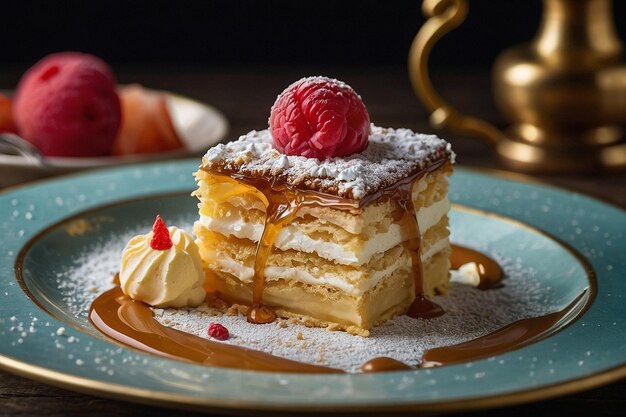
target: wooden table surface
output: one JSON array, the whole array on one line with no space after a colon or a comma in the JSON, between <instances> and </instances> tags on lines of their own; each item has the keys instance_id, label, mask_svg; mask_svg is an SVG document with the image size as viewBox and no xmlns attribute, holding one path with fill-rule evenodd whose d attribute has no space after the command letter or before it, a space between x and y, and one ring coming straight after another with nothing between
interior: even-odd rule
<instances>
[{"instance_id":1,"label":"wooden table surface","mask_svg":"<svg viewBox=\"0 0 626 417\"><path fill-rule=\"evenodd\" d=\"M211 104L223 111L231 125L229 137L234 138L250 130L266 128L270 108L277 94L287 85L302 76L324 74L345 80L362 96L368 108L372 121L383 126L407 127L421 131L432 131L427 122L427 114L413 95L404 68L258 68L248 69L214 68L206 69L164 68L117 69L118 79L121 83L139 82L149 87L168 90L193 97ZM65 390L16 376L0 371L0 416L22 416L31 415L54 416L82 415L97 416L113 415L188 416L195 413L159 408L106 399ZM544 414L573 416L594 415L623 415L626 404L626 379L591 390L539 402L479 412L486 416ZM444 72L438 75L434 80L444 96L457 106L502 125L501 120L491 101L489 78L485 74ZM533 176L538 180L579 192L586 193L626 208L626 173L606 175L570 175ZM443 133L451 142L458 155L458 164L468 166L505 169L485 145L471 139ZM0 89L12 89L17 81L20 71L0 73Z\"/></svg>"}]
</instances>

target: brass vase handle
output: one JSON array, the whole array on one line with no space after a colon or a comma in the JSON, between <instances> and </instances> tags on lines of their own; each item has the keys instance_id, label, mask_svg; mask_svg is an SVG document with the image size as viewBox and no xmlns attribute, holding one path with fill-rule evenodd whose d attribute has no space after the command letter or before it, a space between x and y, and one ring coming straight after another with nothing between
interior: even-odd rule
<instances>
[{"instance_id":1,"label":"brass vase handle","mask_svg":"<svg viewBox=\"0 0 626 417\"><path fill-rule=\"evenodd\" d=\"M460 25L466 19L468 8L467 0L423 0L422 11L428 18L416 35L411 46L409 54L409 75L414 90L425 106L431 112L429 120L431 125L437 129L447 128L456 133L480 138L494 145L504 137L501 131L491 124L478 118L462 115L442 98L434 89L428 71L428 62L430 53L435 43L444 35Z\"/></svg>"}]
</instances>

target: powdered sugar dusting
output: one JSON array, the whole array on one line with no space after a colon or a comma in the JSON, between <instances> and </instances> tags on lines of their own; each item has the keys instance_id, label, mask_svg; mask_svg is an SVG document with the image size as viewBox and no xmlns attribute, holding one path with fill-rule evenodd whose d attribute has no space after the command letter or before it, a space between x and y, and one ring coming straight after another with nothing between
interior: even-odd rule
<instances>
[{"instance_id":1,"label":"powdered sugar dusting","mask_svg":"<svg viewBox=\"0 0 626 417\"><path fill-rule=\"evenodd\" d=\"M323 161L313 158L283 155L273 147L271 133L267 130L250 132L242 136L236 141L218 145L208 150L202 161L202 167L223 172L235 172L245 176L278 178L296 187L337 195L340 197L360 200L368 195L390 186L412 174L427 168L443 160L454 162L455 155L451 149L450 144L434 135L419 134L407 129L382 128L372 125L368 148L361 153L341 158L331 158Z\"/></svg>"},{"instance_id":2,"label":"powdered sugar dusting","mask_svg":"<svg viewBox=\"0 0 626 417\"><path fill-rule=\"evenodd\" d=\"M147 233L151 230L149 225L134 228L112 239L104 240L85 250L84 252L77 255L72 264L68 266L66 270L57 274L56 278L57 284L63 295L63 300L69 307L72 313L78 317L87 318L91 303L101 294L114 286L113 277L119 272L121 255L126 244L133 236ZM179 224L183 230L192 230L192 224L188 219L180 220L172 219L172 224Z\"/></svg>"},{"instance_id":3,"label":"powdered sugar dusting","mask_svg":"<svg viewBox=\"0 0 626 417\"><path fill-rule=\"evenodd\" d=\"M519 270L511 261L499 258L507 274L506 286L498 290L482 291L469 286L454 284L449 296L436 297L435 301L443 307L447 314L431 320L412 319L404 315L373 329L369 337L354 336L347 333L308 327L282 320L266 325L249 324L243 316L223 315L205 305L198 309L155 309L155 317L163 324L202 337L206 337L209 323L220 323L228 329L231 336L227 343L255 349L297 361L336 368L351 372L357 371L362 364L375 357L387 356L412 365L419 364L424 351L431 348L456 344L479 337L520 319L548 314L548 309L542 302L545 292L536 281L528 278L528 270Z\"/></svg>"},{"instance_id":4,"label":"powdered sugar dusting","mask_svg":"<svg viewBox=\"0 0 626 417\"><path fill-rule=\"evenodd\" d=\"M204 305L197 309L154 309L157 320L166 325L206 338L208 325L213 322L223 324L229 331L231 336L226 342L266 352L294 360L354 371L364 362L378 356L388 356L413 365L418 364L425 349L458 343L476 338L520 319L543 315L554 309L545 301L548 290L533 278L532 268L524 265L520 259L513 260L496 253L489 253L503 268L507 277L503 288L487 291L482 291L469 286L454 284L448 297L437 297L436 301L447 311L442 317L430 320L416 320L403 316L374 329L368 338L315 328L309 328L282 320L266 325L255 325L247 323L245 317L224 315ZM145 233L147 226L132 230L88 248L76 258L73 265L60 275L58 281L66 303L75 314L86 319L90 305L97 296L113 286L112 278L119 268L120 254L127 240L135 234ZM185 230L191 230L191 223L171 220Z\"/></svg>"},{"instance_id":5,"label":"powdered sugar dusting","mask_svg":"<svg viewBox=\"0 0 626 417\"><path fill-rule=\"evenodd\" d=\"M334 78L330 78L325 76L320 76L316 76L304 77L294 82L287 87L285 91L292 89L296 85L300 85L307 86L311 84L318 84L322 82L332 83L341 89L350 90L360 98L361 98L350 86L343 81ZM282 93L277 96L280 97Z\"/></svg>"}]
</instances>

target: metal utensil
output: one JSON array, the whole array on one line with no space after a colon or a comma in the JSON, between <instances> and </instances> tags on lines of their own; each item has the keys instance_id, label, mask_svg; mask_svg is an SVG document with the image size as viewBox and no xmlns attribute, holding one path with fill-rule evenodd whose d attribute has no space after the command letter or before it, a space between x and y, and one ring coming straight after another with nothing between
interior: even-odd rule
<instances>
[{"instance_id":1,"label":"metal utensil","mask_svg":"<svg viewBox=\"0 0 626 417\"><path fill-rule=\"evenodd\" d=\"M0 133L0 153L15 155L20 155L28 159L37 163L38 165L45 166L46 162L45 158L41 152L31 143L15 134L9 133Z\"/></svg>"}]
</instances>

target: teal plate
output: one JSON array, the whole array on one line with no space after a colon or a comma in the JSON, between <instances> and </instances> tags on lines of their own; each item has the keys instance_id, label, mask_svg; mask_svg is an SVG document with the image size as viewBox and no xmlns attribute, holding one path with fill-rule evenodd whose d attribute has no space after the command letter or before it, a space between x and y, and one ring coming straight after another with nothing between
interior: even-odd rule
<instances>
[{"instance_id":1,"label":"teal plate","mask_svg":"<svg viewBox=\"0 0 626 417\"><path fill-rule=\"evenodd\" d=\"M278 411L378 411L411 410L434 411L480 408L532 401L594 387L626 376L626 305L622 298L626 288L623 272L626 268L626 212L617 208L575 193L458 168L451 183L450 196L455 205L451 213L452 240L492 253L497 252L528 268L545 293L543 302L550 311L560 310L576 299L582 299L576 310L540 340L513 351L485 359L437 368L379 374L315 375L264 373L208 367L158 357L125 348L104 338L89 325L84 311L76 311L68 301L66 289L59 285L60 272L76 264L83 249L120 236L138 224L146 224L156 210L171 218L191 220L196 216L196 202L187 194L195 187L191 173L196 169L197 160L104 170L37 183L0 193L0 368L52 384L94 394L140 402L215 411L273 410ZM66 328L64 334L56 334L60 327Z\"/></svg>"}]
</instances>

